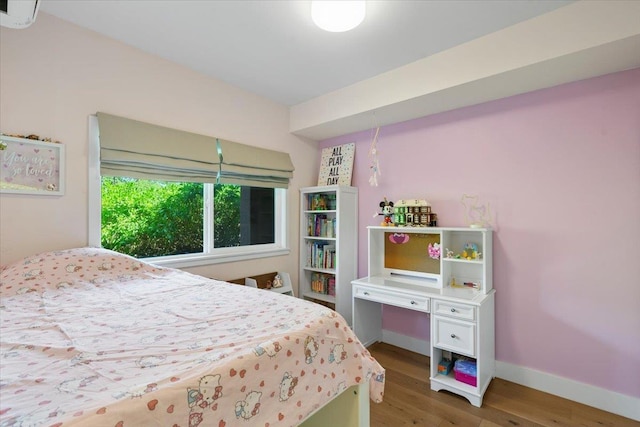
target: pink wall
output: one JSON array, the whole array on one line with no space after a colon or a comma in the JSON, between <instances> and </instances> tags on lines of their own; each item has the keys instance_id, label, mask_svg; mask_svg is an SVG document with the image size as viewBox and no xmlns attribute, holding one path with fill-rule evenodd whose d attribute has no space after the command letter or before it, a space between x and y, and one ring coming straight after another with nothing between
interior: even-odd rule
<instances>
[{"instance_id":1,"label":"pink wall","mask_svg":"<svg viewBox=\"0 0 640 427\"><path fill-rule=\"evenodd\" d=\"M359 187L360 232L359 253L359 276L367 275L366 225L376 225L381 217L373 218L381 199L425 198L431 203L441 226L464 226L464 217L460 199L463 193L479 195L495 213L494 260L494 286L496 293L496 360L553 374L640 398L640 207L640 68L384 127L380 133L378 146L382 174L379 187L370 187L368 151L373 132L367 131L323 141L320 148L350 142L357 142L353 185ZM428 339L428 318L392 307L385 307L384 328L415 337Z\"/></svg>"}]
</instances>

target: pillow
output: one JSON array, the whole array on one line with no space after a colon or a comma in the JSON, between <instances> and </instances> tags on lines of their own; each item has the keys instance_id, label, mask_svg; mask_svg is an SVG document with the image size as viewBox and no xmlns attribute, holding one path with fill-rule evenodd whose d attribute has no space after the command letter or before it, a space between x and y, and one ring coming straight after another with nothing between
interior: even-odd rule
<instances>
[{"instance_id":1,"label":"pillow","mask_svg":"<svg viewBox=\"0 0 640 427\"><path fill-rule=\"evenodd\" d=\"M131 277L144 276L149 273L159 273L163 268L153 266L130 256L102 248L83 247L57 251L46 252L31 256L2 268L0 272L0 293L4 296L32 292L41 292L46 289L69 287L76 285L89 283L96 285L125 277Z\"/></svg>"}]
</instances>

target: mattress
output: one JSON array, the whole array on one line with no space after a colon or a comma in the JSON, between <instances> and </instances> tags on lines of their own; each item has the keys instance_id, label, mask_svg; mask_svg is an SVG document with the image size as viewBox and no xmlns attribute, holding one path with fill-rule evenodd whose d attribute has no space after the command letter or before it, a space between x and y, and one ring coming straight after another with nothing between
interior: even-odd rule
<instances>
[{"instance_id":1,"label":"mattress","mask_svg":"<svg viewBox=\"0 0 640 427\"><path fill-rule=\"evenodd\" d=\"M0 426L67 426L71 425L104 426L295 426L350 386L369 382L370 399L377 403L383 399L384 371L338 313L319 305L292 297L206 278L178 270L158 267L116 252L95 248L79 248L38 254L2 268L0 275Z\"/></svg>"}]
</instances>

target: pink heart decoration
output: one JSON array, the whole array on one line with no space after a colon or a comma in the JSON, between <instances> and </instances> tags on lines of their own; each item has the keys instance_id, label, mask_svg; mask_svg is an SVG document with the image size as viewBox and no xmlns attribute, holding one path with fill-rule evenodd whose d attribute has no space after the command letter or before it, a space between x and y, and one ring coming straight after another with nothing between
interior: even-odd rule
<instances>
[{"instance_id":1,"label":"pink heart decoration","mask_svg":"<svg viewBox=\"0 0 640 427\"><path fill-rule=\"evenodd\" d=\"M389 236L389 240L393 243L398 244L403 244L409 241L409 236L408 234L400 233L395 233Z\"/></svg>"}]
</instances>

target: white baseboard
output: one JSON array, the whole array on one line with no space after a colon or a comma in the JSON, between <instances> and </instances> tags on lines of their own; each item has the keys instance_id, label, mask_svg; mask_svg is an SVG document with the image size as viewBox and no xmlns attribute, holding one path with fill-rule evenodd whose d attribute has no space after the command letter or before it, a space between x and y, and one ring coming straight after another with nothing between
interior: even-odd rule
<instances>
[{"instance_id":1,"label":"white baseboard","mask_svg":"<svg viewBox=\"0 0 640 427\"><path fill-rule=\"evenodd\" d=\"M382 330L382 341L385 343L409 350L426 356L430 356L430 343L420 339L408 336L392 331L386 330Z\"/></svg>"},{"instance_id":2,"label":"white baseboard","mask_svg":"<svg viewBox=\"0 0 640 427\"><path fill-rule=\"evenodd\" d=\"M551 374L499 361L496 361L496 377L593 407L635 420L640 422L640 399ZM382 330L382 341L386 343L424 355L429 356L429 342L387 330Z\"/></svg>"},{"instance_id":3,"label":"white baseboard","mask_svg":"<svg viewBox=\"0 0 640 427\"><path fill-rule=\"evenodd\" d=\"M640 422L640 399L587 384L540 371L499 361L496 361L496 377L571 400L580 403L635 420Z\"/></svg>"}]
</instances>

